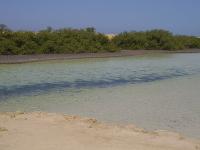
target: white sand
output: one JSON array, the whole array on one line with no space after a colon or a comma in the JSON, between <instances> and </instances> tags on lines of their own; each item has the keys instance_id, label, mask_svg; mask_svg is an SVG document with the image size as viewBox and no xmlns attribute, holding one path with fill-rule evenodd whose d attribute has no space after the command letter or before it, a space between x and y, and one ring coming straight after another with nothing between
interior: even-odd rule
<instances>
[{"instance_id":1,"label":"white sand","mask_svg":"<svg viewBox=\"0 0 200 150\"><path fill-rule=\"evenodd\" d=\"M0 113L0 150L130 150L196 150L200 150L200 141L193 139L185 138L179 134L165 131L161 131L149 132L142 129L137 128L133 126L122 126L110 125L98 122L94 119L82 118L74 116L69 116L58 114L43 113L39 112L32 113Z\"/></svg>"}]
</instances>

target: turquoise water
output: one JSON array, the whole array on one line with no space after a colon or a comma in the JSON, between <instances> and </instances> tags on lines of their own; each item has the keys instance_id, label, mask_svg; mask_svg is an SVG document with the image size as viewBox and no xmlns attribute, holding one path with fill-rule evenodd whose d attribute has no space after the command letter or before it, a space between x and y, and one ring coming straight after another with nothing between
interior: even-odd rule
<instances>
[{"instance_id":1,"label":"turquoise water","mask_svg":"<svg viewBox=\"0 0 200 150\"><path fill-rule=\"evenodd\" d=\"M84 116L94 117L100 120L108 122L125 123L133 123L148 130L161 129L176 131L186 135L200 138L200 86L200 54L160 54L155 56L149 55L132 57L110 58L85 59L54 61L39 62L22 64L0 65L0 111L38 111L59 112L69 114Z\"/></svg>"}]
</instances>

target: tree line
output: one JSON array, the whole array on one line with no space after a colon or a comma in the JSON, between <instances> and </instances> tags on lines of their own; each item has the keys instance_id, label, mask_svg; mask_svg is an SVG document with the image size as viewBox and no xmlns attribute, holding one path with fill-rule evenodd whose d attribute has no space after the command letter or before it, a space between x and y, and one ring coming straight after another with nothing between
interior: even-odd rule
<instances>
[{"instance_id":1,"label":"tree line","mask_svg":"<svg viewBox=\"0 0 200 150\"><path fill-rule=\"evenodd\" d=\"M124 32L117 35L111 39L104 34L96 32L95 28L90 27L83 29L75 29L67 28L55 30L48 26L46 29L37 32L27 31L13 31L9 29L6 25L0 24L0 55L14 55L37 54L43 54L66 53L85 53L108 52L113 52L118 51L123 49L132 50L140 49L157 50L170 50L189 49L200 48L200 39L196 37L192 36L173 35L171 32L163 30L154 30L142 32Z\"/></svg>"},{"instance_id":2,"label":"tree line","mask_svg":"<svg viewBox=\"0 0 200 150\"><path fill-rule=\"evenodd\" d=\"M194 36L178 35L174 35L170 32L165 30L154 29L156 30L152 30L143 32L125 32L118 35L114 38L113 37L113 41L117 47L119 47L122 49L128 49L133 50L138 49L157 50L173 50L192 49L199 49L200 47L200 38Z\"/></svg>"}]
</instances>

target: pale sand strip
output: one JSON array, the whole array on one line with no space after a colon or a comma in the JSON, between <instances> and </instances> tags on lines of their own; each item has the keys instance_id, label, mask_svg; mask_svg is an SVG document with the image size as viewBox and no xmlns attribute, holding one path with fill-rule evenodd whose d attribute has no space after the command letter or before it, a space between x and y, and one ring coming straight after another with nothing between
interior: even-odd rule
<instances>
[{"instance_id":1,"label":"pale sand strip","mask_svg":"<svg viewBox=\"0 0 200 150\"><path fill-rule=\"evenodd\" d=\"M100 58L117 57L134 56L148 54L167 53L199 53L200 51L200 49L190 49L188 50L171 51L165 50L124 50L116 52L109 52L93 53L89 53L71 54L45 54L27 55L0 55L0 64L11 64L20 63L35 62L39 61L56 60L64 60L73 59L92 58Z\"/></svg>"},{"instance_id":2,"label":"pale sand strip","mask_svg":"<svg viewBox=\"0 0 200 150\"><path fill-rule=\"evenodd\" d=\"M58 114L40 112L26 113L21 113L0 113L0 150L200 150L200 140L191 139L183 137L179 134L165 131L159 131L149 132L138 128L134 126L123 126L111 125L100 123L94 119L83 118L75 116L69 116Z\"/></svg>"}]
</instances>

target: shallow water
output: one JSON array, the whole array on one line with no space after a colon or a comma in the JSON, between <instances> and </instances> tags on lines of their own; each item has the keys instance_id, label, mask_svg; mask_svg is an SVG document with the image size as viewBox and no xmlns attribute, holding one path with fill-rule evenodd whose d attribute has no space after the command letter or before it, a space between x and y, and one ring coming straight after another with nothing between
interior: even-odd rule
<instances>
[{"instance_id":1,"label":"shallow water","mask_svg":"<svg viewBox=\"0 0 200 150\"><path fill-rule=\"evenodd\" d=\"M0 65L0 111L40 111L59 112L84 116L94 117L100 120L108 122L126 123L133 123L140 127L150 130L157 129L165 129L180 132L186 135L200 138L200 76L200 54L160 54L155 56L151 55L138 56L134 57L109 58L56 61L39 62L33 63L5 65Z\"/></svg>"}]
</instances>

